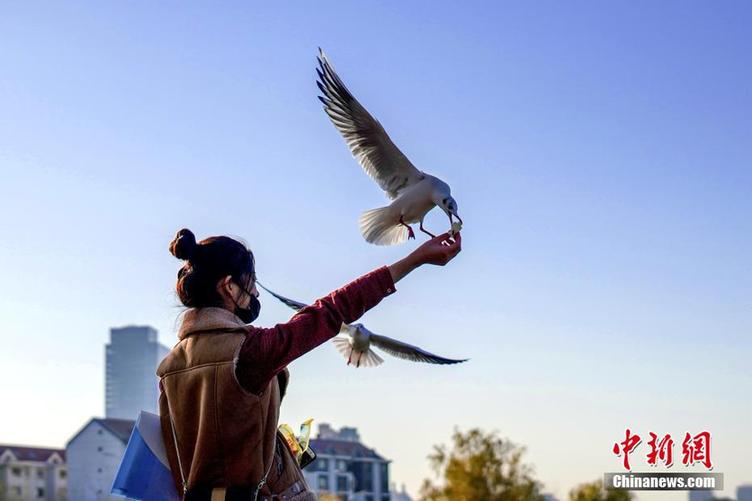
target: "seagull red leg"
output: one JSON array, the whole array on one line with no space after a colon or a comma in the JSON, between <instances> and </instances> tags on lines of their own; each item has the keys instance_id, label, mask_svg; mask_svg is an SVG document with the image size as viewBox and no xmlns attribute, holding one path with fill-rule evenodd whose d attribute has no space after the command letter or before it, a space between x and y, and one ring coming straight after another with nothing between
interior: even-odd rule
<instances>
[{"instance_id":1,"label":"seagull red leg","mask_svg":"<svg viewBox=\"0 0 752 501\"><path fill-rule=\"evenodd\" d=\"M403 217L404 216L400 216L400 218L399 223L404 226L407 227L409 233L408 238L409 239L415 239L415 235L413 230L409 225L404 222Z\"/></svg>"}]
</instances>

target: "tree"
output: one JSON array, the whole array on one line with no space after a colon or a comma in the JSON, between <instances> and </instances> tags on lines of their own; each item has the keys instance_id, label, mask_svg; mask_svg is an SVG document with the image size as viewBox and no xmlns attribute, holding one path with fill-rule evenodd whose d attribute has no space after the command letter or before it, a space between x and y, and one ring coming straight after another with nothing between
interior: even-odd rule
<instances>
[{"instance_id":1,"label":"tree","mask_svg":"<svg viewBox=\"0 0 752 501\"><path fill-rule=\"evenodd\" d=\"M632 494L628 491L624 490L604 489L602 480L598 480L593 482L580 484L569 492L569 501L628 501L632 499Z\"/></svg>"},{"instance_id":2,"label":"tree","mask_svg":"<svg viewBox=\"0 0 752 501\"><path fill-rule=\"evenodd\" d=\"M434 485L430 479L425 479L421 491L421 501L541 501L540 483L532 477L532 468L521 462L524 449L505 439L499 438L495 432L486 433L479 429L472 429L465 433L455 429L452 439L453 445L450 451L444 445L434 446L434 452L428 457L431 467L442 481L440 485Z\"/></svg>"}]
</instances>

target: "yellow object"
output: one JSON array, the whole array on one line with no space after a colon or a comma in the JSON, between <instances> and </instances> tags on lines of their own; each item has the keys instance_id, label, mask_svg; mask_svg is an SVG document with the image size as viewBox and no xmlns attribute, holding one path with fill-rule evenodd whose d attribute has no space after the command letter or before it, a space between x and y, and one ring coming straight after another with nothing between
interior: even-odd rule
<instances>
[{"instance_id":1,"label":"yellow object","mask_svg":"<svg viewBox=\"0 0 752 501\"><path fill-rule=\"evenodd\" d=\"M302 423L300 427L300 436L296 437L294 432L288 424L283 424L279 425L279 430L285 439L297 463L300 464L304 451L309 448L312 418L309 418Z\"/></svg>"},{"instance_id":2,"label":"yellow object","mask_svg":"<svg viewBox=\"0 0 752 501\"><path fill-rule=\"evenodd\" d=\"M310 440L311 426L312 421L313 423L313 418L309 418L303 422L300 427L300 435L298 441L300 445L301 449L301 456L304 451L308 449Z\"/></svg>"},{"instance_id":3,"label":"yellow object","mask_svg":"<svg viewBox=\"0 0 752 501\"><path fill-rule=\"evenodd\" d=\"M293 431L289 425L285 424L280 424L279 429L285 439L290 450L292 454L296 461L300 462L300 456L302 456L302 451Z\"/></svg>"}]
</instances>

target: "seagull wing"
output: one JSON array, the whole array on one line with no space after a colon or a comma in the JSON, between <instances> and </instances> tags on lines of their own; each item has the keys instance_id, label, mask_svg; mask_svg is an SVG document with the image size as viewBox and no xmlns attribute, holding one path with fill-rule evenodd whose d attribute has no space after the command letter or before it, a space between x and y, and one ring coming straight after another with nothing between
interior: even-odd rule
<instances>
[{"instance_id":1,"label":"seagull wing","mask_svg":"<svg viewBox=\"0 0 752 501\"><path fill-rule=\"evenodd\" d=\"M323 51L319 49L317 74L319 78L317 84L323 95L318 97L324 104L324 109L337 129L342 135L351 151L368 175L372 177L387 194L390 199L395 199L404 188L419 181L425 177L393 143L384 129L352 95L333 69Z\"/></svg>"},{"instance_id":2,"label":"seagull wing","mask_svg":"<svg viewBox=\"0 0 752 501\"><path fill-rule=\"evenodd\" d=\"M373 345L381 349L395 357L415 362L420 362L445 365L461 363L467 361L467 359L449 359L435 355L420 348L385 336L375 334L371 334L370 338Z\"/></svg>"},{"instance_id":3,"label":"seagull wing","mask_svg":"<svg viewBox=\"0 0 752 501\"><path fill-rule=\"evenodd\" d=\"M263 288L267 292L286 305L296 311L299 311L307 306L306 304L287 298L276 293L270 290L257 281L256 280L256 284Z\"/></svg>"}]
</instances>

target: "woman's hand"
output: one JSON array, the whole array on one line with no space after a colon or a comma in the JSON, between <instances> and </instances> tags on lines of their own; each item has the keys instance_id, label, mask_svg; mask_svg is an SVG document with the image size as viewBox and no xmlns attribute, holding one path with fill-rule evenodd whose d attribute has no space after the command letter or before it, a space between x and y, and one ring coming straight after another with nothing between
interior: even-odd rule
<instances>
[{"instance_id":1,"label":"woman's hand","mask_svg":"<svg viewBox=\"0 0 752 501\"><path fill-rule=\"evenodd\" d=\"M453 259L461 251L461 237L459 231L451 238L447 232L429 240L421 245L405 258L388 267L395 283L419 266L425 264L429 264L443 266Z\"/></svg>"},{"instance_id":2,"label":"woman's hand","mask_svg":"<svg viewBox=\"0 0 752 501\"><path fill-rule=\"evenodd\" d=\"M443 266L456 256L461 251L461 237L459 232L451 239L449 233L445 233L429 240L425 242L412 252L408 257L412 256L417 261L418 265L423 264L429 264Z\"/></svg>"}]
</instances>

